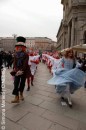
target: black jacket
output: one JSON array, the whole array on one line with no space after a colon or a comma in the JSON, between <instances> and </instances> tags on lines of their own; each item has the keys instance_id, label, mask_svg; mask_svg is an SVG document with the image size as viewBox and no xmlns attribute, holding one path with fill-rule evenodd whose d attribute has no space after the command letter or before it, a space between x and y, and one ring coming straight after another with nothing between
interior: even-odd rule
<instances>
[{"instance_id":1,"label":"black jacket","mask_svg":"<svg viewBox=\"0 0 86 130\"><path fill-rule=\"evenodd\" d=\"M3 56L1 52L0 55L0 69L2 65L2 58Z\"/></svg>"}]
</instances>

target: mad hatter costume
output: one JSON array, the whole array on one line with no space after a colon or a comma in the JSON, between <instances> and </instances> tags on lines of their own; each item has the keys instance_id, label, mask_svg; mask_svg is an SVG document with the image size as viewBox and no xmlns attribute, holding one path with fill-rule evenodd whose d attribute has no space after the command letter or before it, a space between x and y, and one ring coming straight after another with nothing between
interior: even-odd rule
<instances>
[{"instance_id":1,"label":"mad hatter costume","mask_svg":"<svg viewBox=\"0 0 86 130\"><path fill-rule=\"evenodd\" d=\"M10 73L15 76L14 81L14 88L12 94L15 95L15 99L11 102L13 103L17 103L19 102L19 98L22 100L24 100L23 93L25 85L26 78L31 75L30 70L30 66L29 68L28 61L29 57L27 53L24 51L26 51L26 47L25 45L26 39L24 37L20 36L16 38L17 42L15 46L15 50L16 50L14 57L14 65L13 69L14 68L12 72ZM20 93L20 98L19 96Z\"/></svg>"}]
</instances>

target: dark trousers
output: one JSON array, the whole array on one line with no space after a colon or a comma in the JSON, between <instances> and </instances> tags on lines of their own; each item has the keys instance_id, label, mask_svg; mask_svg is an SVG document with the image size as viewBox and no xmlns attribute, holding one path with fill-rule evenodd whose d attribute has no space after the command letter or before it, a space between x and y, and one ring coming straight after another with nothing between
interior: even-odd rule
<instances>
[{"instance_id":1,"label":"dark trousers","mask_svg":"<svg viewBox=\"0 0 86 130\"><path fill-rule=\"evenodd\" d=\"M26 78L24 75L20 75L22 76L15 76L14 81L14 89L12 93L14 95L18 96L19 95L19 91L22 93L24 90Z\"/></svg>"}]
</instances>

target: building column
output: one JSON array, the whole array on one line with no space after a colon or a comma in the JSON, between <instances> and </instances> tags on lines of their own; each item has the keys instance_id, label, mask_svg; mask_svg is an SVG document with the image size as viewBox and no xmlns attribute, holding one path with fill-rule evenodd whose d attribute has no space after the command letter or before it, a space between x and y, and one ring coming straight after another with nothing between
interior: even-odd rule
<instances>
[{"instance_id":1,"label":"building column","mask_svg":"<svg viewBox=\"0 0 86 130\"><path fill-rule=\"evenodd\" d=\"M75 35L74 37L75 33L74 34L75 30L75 19L73 17L72 21L72 25L71 32L71 46L74 46L74 39Z\"/></svg>"},{"instance_id":2,"label":"building column","mask_svg":"<svg viewBox=\"0 0 86 130\"><path fill-rule=\"evenodd\" d=\"M70 22L68 25L68 40L67 47L70 47L71 43L71 31Z\"/></svg>"},{"instance_id":3,"label":"building column","mask_svg":"<svg viewBox=\"0 0 86 130\"><path fill-rule=\"evenodd\" d=\"M65 48L65 30L63 33L63 43L62 48Z\"/></svg>"}]
</instances>

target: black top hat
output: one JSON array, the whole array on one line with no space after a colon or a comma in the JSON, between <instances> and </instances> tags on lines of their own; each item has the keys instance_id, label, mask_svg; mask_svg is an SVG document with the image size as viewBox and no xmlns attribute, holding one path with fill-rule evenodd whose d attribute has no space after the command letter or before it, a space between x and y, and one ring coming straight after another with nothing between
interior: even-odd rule
<instances>
[{"instance_id":1,"label":"black top hat","mask_svg":"<svg viewBox=\"0 0 86 130\"><path fill-rule=\"evenodd\" d=\"M25 38L21 36L20 36L16 38L17 42L24 42L25 43L26 42L26 38Z\"/></svg>"},{"instance_id":2,"label":"black top hat","mask_svg":"<svg viewBox=\"0 0 86 130\"><path fill-rule=\"evenodd\" d=\"M15 46L25 46L26 48L25 41L26 43L26 38L25 38L21 36L17 37L16 40L17 42Z\"/></svg>"}]
</instances>

